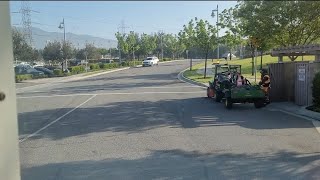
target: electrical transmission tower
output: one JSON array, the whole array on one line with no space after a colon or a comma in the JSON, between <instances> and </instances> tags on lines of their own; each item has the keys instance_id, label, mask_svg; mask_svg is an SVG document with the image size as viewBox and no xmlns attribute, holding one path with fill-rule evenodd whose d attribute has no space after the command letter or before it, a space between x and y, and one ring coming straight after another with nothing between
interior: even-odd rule
<instances>
[{"instance_id":1,"label":"electrical transmission tower","mask_svg":"<svg viewBox=\"0 0 320 180\"><path fill-rule=\"evenodd\" d=\"M120 26L119 24L119 29L120 29L122 34L125 34L126 32L126 28L130 28L126 26L124 20L122 20Z\"/></svg>"},{"instance_id":2,"label":"electrical transmission tower","mask_svg":"<svg viewBox=\"0 0 320 180\"><path fill-rule=\"evenodd\" d=\"M22 16L22 22L23 30L23 34L29 44L32 46L33 41L32 34L31 16L31 10L29 1L21 1L21 7L20 12Z\"/></svg>"},{"instance_id":3,"label":"electrical transmission tower","mask_svg":"<svg viewBox=\"0 0 320 180\"><path fill-rule=\"evenodd\" d=\"M124 35L126 31L126 28L128 28L125 24L124 20L122 20L121 23L118 28L118 33L120 31L122 35ZM118 43L119 57L119 61L121 65L122 58L121 60L121 48L119 42Z\"/></svg>"}]
</instances>

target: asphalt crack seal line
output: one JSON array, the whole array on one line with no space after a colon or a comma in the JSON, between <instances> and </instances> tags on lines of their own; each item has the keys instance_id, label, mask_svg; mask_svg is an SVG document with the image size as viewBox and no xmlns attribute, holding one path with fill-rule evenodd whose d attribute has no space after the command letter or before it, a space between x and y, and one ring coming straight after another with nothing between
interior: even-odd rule
<instances>
[{"instance_id":1,"label":"asphalt crack seal line","mask_svg":"<svg viewBox=\"0 0 320 180\"><path fill-rule=\"evenodd\" d=\"M36 135L40 132L44 130L49 127L55 123L59 121L69 114L83 105L95 97L97 96L95 95L92 96L88 99L77 106L66 113L58 118L51 122L45 126L41 128L35 132L31 134L30 134L22 139L18 141L20 142L18 143L21 143L32 137Z\"/></svg>"}]
</instances>

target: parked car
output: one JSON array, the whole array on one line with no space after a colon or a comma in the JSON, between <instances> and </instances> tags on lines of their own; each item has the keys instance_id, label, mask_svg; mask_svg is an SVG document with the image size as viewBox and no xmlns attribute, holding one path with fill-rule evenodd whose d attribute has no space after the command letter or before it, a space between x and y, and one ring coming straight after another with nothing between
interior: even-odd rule
<instances>
[{"instance_id":1,"label":"parked car","mask_svg":"<svg viewBox=\"0 0 320 180\"><path fill-rule=\"evenodd\" d=\"M54 75L54 74L52 70L46 68L41 66L38 66L33 68L37 70L37 71L41 71L42 72L49 77L55 76Z\"/></svg>"},{"instance_id":2,"label":"parked car","mask_svg":"<svg viewBox=\"0 0 320 180\"><path fill-rule=\"evenodd\" d=\"M15 67L15 73L18 74L31 74L35 77L39 77L44 75L44 72L39 71L33 68L29 65L23 65L21 64Z\"/></svg>"},{"instance_id":3,"label":"parked car","mask_svg":"<svg viewBox=\"0 0 320 180\"><path fill-rule=\"evenodd\" d=\"M47 65L43 66L43 67L48 69L52 71L55 69L62 69L62 66L60 65Z\"/></svg>"},{"instance_id":4,"label":"parked car","mask_svg":"<svg viewBox=\"0 0 320 180\"><path fill-rule=\"evenodd\" d=\"M142 67L143 65L143 67L148 66L158 65L159 61L160 60L156 57L148 57L144 60L143 61Z\"/></svg>"}]
</instances>

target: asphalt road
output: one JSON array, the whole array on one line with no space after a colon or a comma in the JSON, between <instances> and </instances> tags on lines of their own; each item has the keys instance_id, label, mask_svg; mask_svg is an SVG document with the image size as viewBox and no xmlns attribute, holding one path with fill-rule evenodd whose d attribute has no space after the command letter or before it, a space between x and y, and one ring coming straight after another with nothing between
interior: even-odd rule
<instances>
[{"instance_id":1,"label":"asphalt road","mask_svg":"<svg viewBox=\"0 0 320 180\"><path fill-rule=\"evenodd\" d=\"M255 109L252 104L237 105L231 110L226 110L223 105L206 98L204 89L177 80L178 73L189 65L187 61L162 64L155 67L135 68L72 82L44 84L23 89L17 91L19 120L20 155L22 180L85 179L204 179L320 179L320 135L313 126L311 122L276 111L271 111L267 109Z\"/></svg>"}]
</instances>

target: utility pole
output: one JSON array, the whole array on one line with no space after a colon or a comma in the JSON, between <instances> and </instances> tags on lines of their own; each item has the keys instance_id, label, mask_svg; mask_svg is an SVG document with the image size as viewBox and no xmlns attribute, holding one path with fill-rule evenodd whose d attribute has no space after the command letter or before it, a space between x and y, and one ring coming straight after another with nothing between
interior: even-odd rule
<instances>
[{"instance_id":1,"label":"utility pole","mask_svg":"<svg viewBox=\"0 0 320 180\"><path fill-rule=\"evenodd\" d=\"M257 80L256 76L257 72L256 73L257 69L257 48L255 45L255 57L254 68L255 82L257 82Z\"/></svg>"},{"instance_id":2,"label":"utility pole","mask_svg":"<svg viewBox=\"0 0 320 180\"><path fill-rule=\"evenodd\" d=\"M61 29L65 30L64 31L63 43L62 48L66 45L65 42L66 44L66 39L65 26L64 17L63 20L60 24L58 28ZM67 70L67 58L65 56L65 52L63 52L63 57L65 65L65 70Z\"/></svg>"},{"instance_id":3,"label":"utility pole","mask_svg":"<svg viewBox=\"0 0 320 180\"><path fill-rule=\"evenodd\" d=\"M219 25L218 27L219 19L219 15L218 6L217 4L217 8L213 10L212 9L212 13L211 16L214 17L215 15L214 11L215 12L217 13L216 17L217 16L216 24L217 30L217 37L218 41L217 52L217 59L218 61L220 57L219 54Z\"/></svg>"},{"instance_id":4,"label":"utility pole","mask_svg":"<svg viewBox=\"0 0 320 180\"><path fill-rule=\"evenodd\" d=\"M160 38L161 52L161 59L163 62L163 36L164 34L162 30L158 33L160 34Z\"/></svg>"},{"instance_id":5,"label":"utility pole","mask_svg":"<svg viewBox=\"0 0 320 180\"><path fill-rule=\"evenodd\" d=\"M85 51L85 55L86 65L86 73L88 70L88 66L87 55L87 51Z\"/></svg>"},{"instance_id":6,"label":"utility pole","mask_svg":"<svg viewBox=\"0 0 320 180\"><path fill-rule=\"evenodd\" d=\"M161 35L161 51L162 61L164 57L163 50L163 32Z\"/></svg>"}]
</instances>

